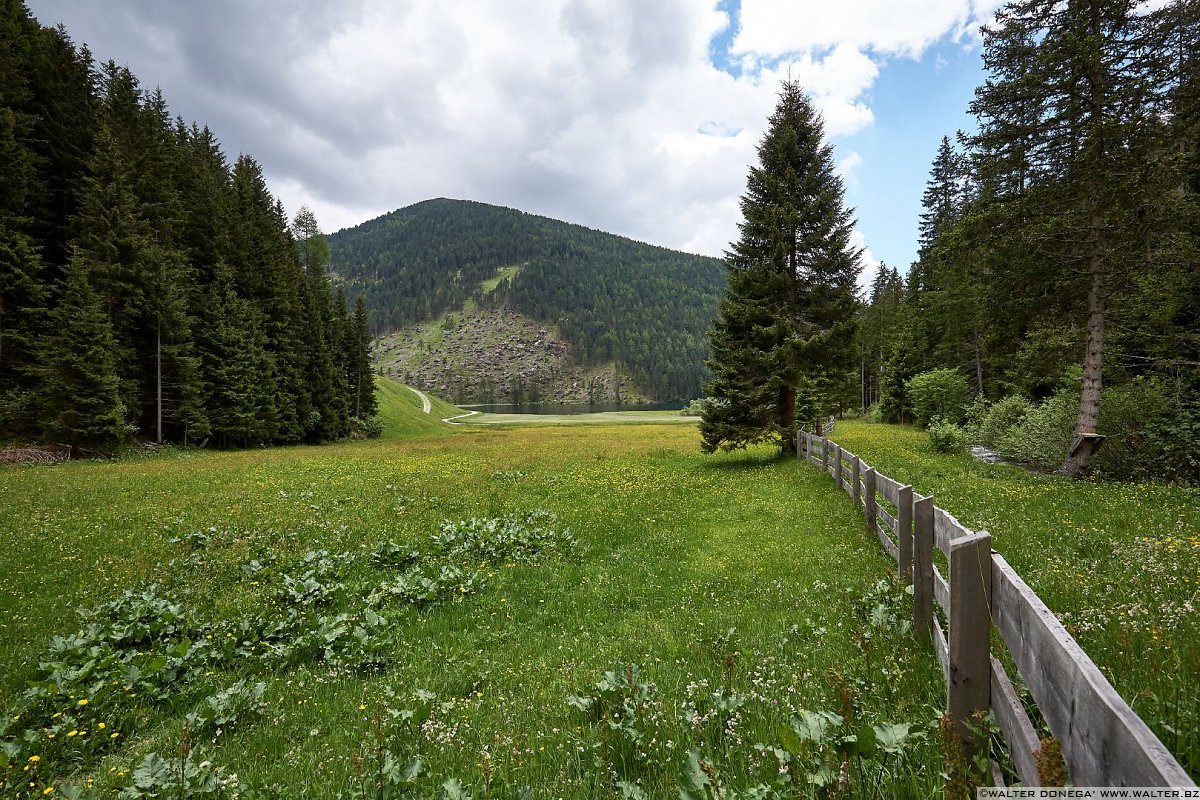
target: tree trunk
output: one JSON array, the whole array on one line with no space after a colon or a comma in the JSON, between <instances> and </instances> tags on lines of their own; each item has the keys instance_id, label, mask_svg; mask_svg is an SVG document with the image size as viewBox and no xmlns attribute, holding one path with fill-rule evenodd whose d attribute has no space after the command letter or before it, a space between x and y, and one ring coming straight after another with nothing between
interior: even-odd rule
<instances>
[{"instance_id":1,"label":"tree trunk","mask_svg":"<svg viewBox=\"0 0 1200 800\"><path fill-rule=\"evenodd\" d=\"M1093 215L1092 224L1094 245L1090 261L1090 271L1091 279L1088 292L1088 305L1089 311L1080 408L1074 432L1077 441L1059 471L1063 474L1078 478L1086 473L1093 453L1101 440L1096 437L1096 431L1100 409L1105 328L1105 307L1103 293L1105 268L1100 236L1101 221L1098 215Z\"/></svg>"},{"instance_id":2,"label":"tree trunk","mask_svg":"<svg viewBox=\"0 0 1200 800\"><path fill-rule=\"evenodd\" d=\"M796 391L794 387L789 386L782 389L780 393L780 410L781 444L782 452L786 454L795 452L795 413Z\"/></svg>"},{"instance_id":3,"label":"tree trunk","mask_svg":"<svg viewBox=\"0 0 1200 800\"><path fill-rule=\"evenodd\" d=\"M157 443L161 445L163 441L163 417L162 413L163 401L162 378L162 345L161 320L156 327L156 425Z\"/></svg>"},{"instance_id":4,"label":"tree trunk","mask_svg":"<svg viewBox=\"0 0 1200 800\"><path fill-rule=\"evenodd\" d=\"M1080 407L1074 432L1076 439L1058 472L1073 477L1081 477L1087 472L1092 454L1101 441L1096 432L1100 409L1105 325L1104 283L1106 266L1103 208L1100 190L1104 180L1105 155L1103 82L1099 53L1089 53L1090 58L1085 66L1089 90L1089 134L1091 138L1087 162L1087 195L1089 220L1088 251L1089 264L1088 317ZM1095 1L1090 6L1092 36L1098 40L1101 34L1099 7Z\"/></svg>"},{"instance_id":5,"label":"tree trunk","mask_svg":"<svg viewBox=\"0 0 1200 800\"><path fill-rule=\"evenodd\" d=\"M977 385L977 395L982 398L984 395L984 380L981 353L980 335L977 328L974 333L974 353L975 369Z\"/></svg>"}]
</instances>

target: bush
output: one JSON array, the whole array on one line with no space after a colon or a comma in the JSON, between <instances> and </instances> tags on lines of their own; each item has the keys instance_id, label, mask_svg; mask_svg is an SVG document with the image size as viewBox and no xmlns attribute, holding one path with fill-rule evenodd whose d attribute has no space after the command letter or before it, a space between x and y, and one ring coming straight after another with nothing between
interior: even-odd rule
<instances>
[{"instance_id":1,"label":"bush","mask_svg":"<svg viewBox=\"0 0 1200 800\"><path fill-rule=\"evenodd\" d=\"M703 417L710 401L706 398L698 398L691 401L687 406L680 410L680 416L687 417Z\"/></svg>"},{"instance_id":2,"label":"bush","mask_svg":"<svg viewBox=\"0 0 1200 800\"><path fill-rule=\"evenodd\" d=\"M966 436L964 430L954 423L944 421L939 418L934 418L928 428L928 433L930 444L935 451L941 453L954 453L964 451L966 443Z\"/></svg>"},{"instance_id":3,"label":"bush","mask_svg":"<svg viewBox=\"0 0 1200 800\"><path fill-rule=\"evenodd\" d=\"M384 427L382 419L378 416L370 416L363 418L352 416L349 420L350 431L347 438L355 440L381 437Z\"/></svg>"},{"instance_id":4,"label":"bush","mask_svg":"<svg viewBox=\"0 0 1200 800\"><path fill-rule=\"evenodd\" d=\"M936 417L954 423L960 422L964 418L968 397L968 389L966 380L957 370L948 368L928 371L915 376L906 383L906 391L918 424L927 425Z\"/></svg>"},{"instance_id":5,"label":"bush","mask_svg":"<svg viewBox=\"0 0 1200 800\"><path fill-rule=\"evenodd\" d=\"M1000 434L996 444L998 451L1007 458L1028 464L1045 471L1057 471L1065 458L1071 443L1079 406L1079 388L1061 390L1040 405L1029 408L1019 423Z\"/></svg>"},{"instance_id":6,"label":"bush","mask_svg":"<svg viewBox=\"0 0 1200 800\"><path fill-rule=\"evenodd\" d=\"M869 406L864 413L864 417L867 422L878 424L884 422L885 420L882 408L880 403L876 403Z\"/></svg>"},{"instance_id":7,"label":"bush","mask_svg":"<svg viewBox=\"0 0 1200 800\"><path fill-rule=\"evenodd\" d=\"M1000 441L1011 429L1020 424L1031 408L1029 401L1019 395L1011 395L986 407L983 414L972 419L967 431L969 441L995 449L999 446Z\"/></svg>"}]
</instances>

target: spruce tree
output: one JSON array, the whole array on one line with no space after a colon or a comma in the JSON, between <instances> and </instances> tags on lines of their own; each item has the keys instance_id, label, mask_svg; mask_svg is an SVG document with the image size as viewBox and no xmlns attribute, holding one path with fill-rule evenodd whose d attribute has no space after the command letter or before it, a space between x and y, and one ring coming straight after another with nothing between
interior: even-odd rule
<instances>
[{"instance_id":1,"label":"spruce tree","mask_svg":"<svg viewBox=\"0 0 1200 800\"><path fill-rule=\"evenodd\" d=\"M1039 256L1026 262L1032 286L1051 278L1050 295L1069 301L1063 311L1085 331L1082 344L1083 383L1075 430L1076 442L1060 471L1076 477L1086 473L1097 438L1110 292L1114 282L1126 283L1145 248L1145 228L1137 221L1144 188L1138 162L1146 158L1144 132L1154 125L1156 110L1146 54L1149 16L1137 13L1136 0L1084 0L1052 4L1042 0L1014 0L997 14L995 26L984 29L984 63L991 76L977 91L972 110L980 119L980 131L973 141L982 154L984 190L997 199L994 225L1015 226L1024 252ZM1002 279L1010 285L1021 279L1011 272Z\"/></svg>"},{"instance_id":2,"label":"spruce tree","mask_svg":"<svg viewBox=\"0 0 1200 800\"><path fill-rule=\"evenodd\" d=\"M728 286L710 335L712 356L708 363L714 377L708 392L710 400L701 421L703 452L739 448L758 442L777 442L785 452L793 449L799 387L803 384L805 423L830 410L857 363L855 287L861 252L850 245L853 217L844 204L842 182L835 172L831 146L823 141L823 123L796 81L786 80L757 152L761 163L750 170L746 192L741 201L740 237L726 256Z\"/></svg>"},{"instance_id":3,"label":"spruce tree","mask_svg":"<svg viewBox=\"0 0 1200 800\"><path fill-rule=\"evenodd\" d=\"M370 353L371 341L368 313L364 297L360 294L356 298L353 316L350 321L348 340L347 366L350 380L349 386L352 414L361 420L375 415L378 410Z\"/></svg>"},{"instance_id":4,"label":"spruce tree","mask_svg":"<svg viewBox=\"0 0 1200 800\"><path fill-rule=\"evenodd\" d=\"M80 262L72 262L58 305L52 313L53 333L44 343L42 357L44 368L43 394L44 428L48 439L83 448L108 450L125 440L133 430L125 419L126 410L121 397L114 353L115 348L112 330L98 296L88 282L86 267Z\"/></svg>"}]
</instances>

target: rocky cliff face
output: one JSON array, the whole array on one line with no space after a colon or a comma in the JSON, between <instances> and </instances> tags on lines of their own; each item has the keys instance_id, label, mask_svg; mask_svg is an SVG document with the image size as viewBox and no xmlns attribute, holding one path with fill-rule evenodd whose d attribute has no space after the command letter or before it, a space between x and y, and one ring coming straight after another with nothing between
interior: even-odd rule
<instances>
[{"instance_id":1,"label":"rocky cliff face","mask_svg":"<svg viewBox=\"0 0 1200 800\"><path fill-rule=\"evenodd\" d=\"M456 403L494 403L559 402L563 403L614 402L635 403L647 401L628 377L619 374L615 366L582 367L574 363L569 344L559 338L552 327L504 308L450 313L436 321L413 326L376 340L375 351L376 363L386 374L412 386L438 395Z\"/></svg>"}]
</instances>

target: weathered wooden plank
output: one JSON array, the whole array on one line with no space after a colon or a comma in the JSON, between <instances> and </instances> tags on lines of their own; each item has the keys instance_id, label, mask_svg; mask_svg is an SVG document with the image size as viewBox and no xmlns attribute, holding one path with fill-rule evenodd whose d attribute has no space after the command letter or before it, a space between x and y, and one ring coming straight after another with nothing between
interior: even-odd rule
<instances>
[{"instance_id":1,"label":"weathered wooden plank","mask_svg":"<svg viewBox=\"0 0 1200 800\"><path fill-rule=\"evenodd\" d=\"M950 545L953 540L971 535L971 531L964 526L952 515L940 508L935 508L934 517L935 540L939 549L948 556L950 551Z\"/></svg>"},{"instance_id":2,"label":"weathered wooden plank","mask_svg":"<svg viewBox=\"0 0 1200 800\"><path fill-rule=\"evenodd\" d=\"M1006 744L1021 783L1025 786L1039 786L1040 782L1034 753L1040 748L1040 742L1013 685L1000 662L993 657L991 661L991 704L998 724L1004 735Z\"/></svg>"},{"instance_id":3,"label":"weathered wooden plank","mask_svg":"<svg viewBox=\"0 0 1200 800\"><path fill-rule=\"evenodd\" d=\"M881 545L887 553L891 556L893 560L898 562L899 558L899 550L895 543L890 537L885 526L879 526L876 533Z\"/></svg>"},{"instance_id":4,"label":"weathered wooden plank","mask_svg":"<svg viewBox=\"0 0 1200 800\"><path fill-rule=\"evenodd\" d=\"M911 583L913 579L913 491L911 486L902 486L899 491L897 525L897 542L900 551L899 564L900 575L906 583Z\"/></svg>"},{"instance_id":5,"label":"weathered wooden plank","mask_svg":"<svg viewBox=\"0 0 1200 800\"><path fill-rule=\"evenodd\" d=\"M881 530L885 528L894 534L897 533L898 524L896 518L891 515L883 506L877 506L876 511L877 517L883 524L880 526Z\"/></svg>"},{"instance_id":6,"label":"weathered wooden plank","mask_svg":"<svg viewBox=\"0 0 1200 800\"><path fill-rule=\"evenodd\" d=\"M932 555L934 546L933 537L933 514L934 502L932 497L924 497L913 504L914 526L914 625L919 637L926 639L932 637L933 609L933 579L934 567Z\"/></svg>"},{"instance_id":7,"label":"weathered wooden plank","mask_svg":"<svg viewBox=\"0 0 1200 800\"><path fill-rule=\"evenodd\" d=\"M860 481L863 465L861 458L855 456L852 466L852 473L853 497L855 506L860 508L862 495L862 489Z\"/></svg>"},{"instance_id":8,"label":"weathered wooden plank","mask_svg":"<svg viewBox=\"0 0 1200 800\"><path fill-rule=\"evenodd\" d=\"M932 570L933 580L933 592L934 598L944 611L949 612L950 599L949 584L935 565Z\"/></svg>"},{"instance_id":9,"label":"weathered wooden plank","mask_svg":"<svg viewBox=\"0 0 1200 800\"><path fill-rule=\"evenodd\" d=\"M867 524L867 530L871 532L877 532L878 528L877 523L876 482L876 471L872 468L867 468L864 477L864 488L863 493L865 504L865 512Z\"/></svg>"},{"instance_id":10,"label":"weathered wooden plank","mask_svg":"<svg viewBox=\"0 0 1200 800\"><path fill-rule=\"evenodd\" d=\"M1196 786L1187 773L1121 697L1051 611L998 554L993 556L994 588L993 619L1052 733L1058 738L1073 784L1084 786Z\"/></svg>"},{"instance_id":11,"label":"weathered wooden plank","mask_svg":"<svg viewBox=\"0 0 1200 800\"><path fill-rule=\"evenodd\" d=\"M949 681L949 649L946 637L940 622L936 617L932 617L932 635L935 652L941 666L944 678Z\"/></svg>"},{"instance_id":12,"label":"weathered wooden plank","mask_svg":"<svg viewBox=\"0 0 1200 800\"><path fill-rule=\"evenodd\" d=\"M853 496L853 487L851 481L848 479L843 482L842 488L849 496Z\"/></svg>"},{"instance_id":13,"label":"weathered wooden plank","mask_svg":"<svg viewBox=\"0 0 1200 800\"><path fill-rule=\"evenodd\" d=\"M877 473L877 488L880 493L889 503L896 504L898 500L898 492L901 485L893 479L885 475Z\"/></svg>"},{"instance_id":14,"label":"weathered wooden plank","mask_svg":"<svg viewBox=\"0 0 1200 800\"><path fill-rule=\"evenodd\" d=\"M966 755L973 755L986 743L972 719L978 713L986 714L991 709L991 680L990 655L992 572L991 535L984 531L951 541L949 559L950 576L949 647L948 713L954 721Z\"/></svg>"}]
</instances>

